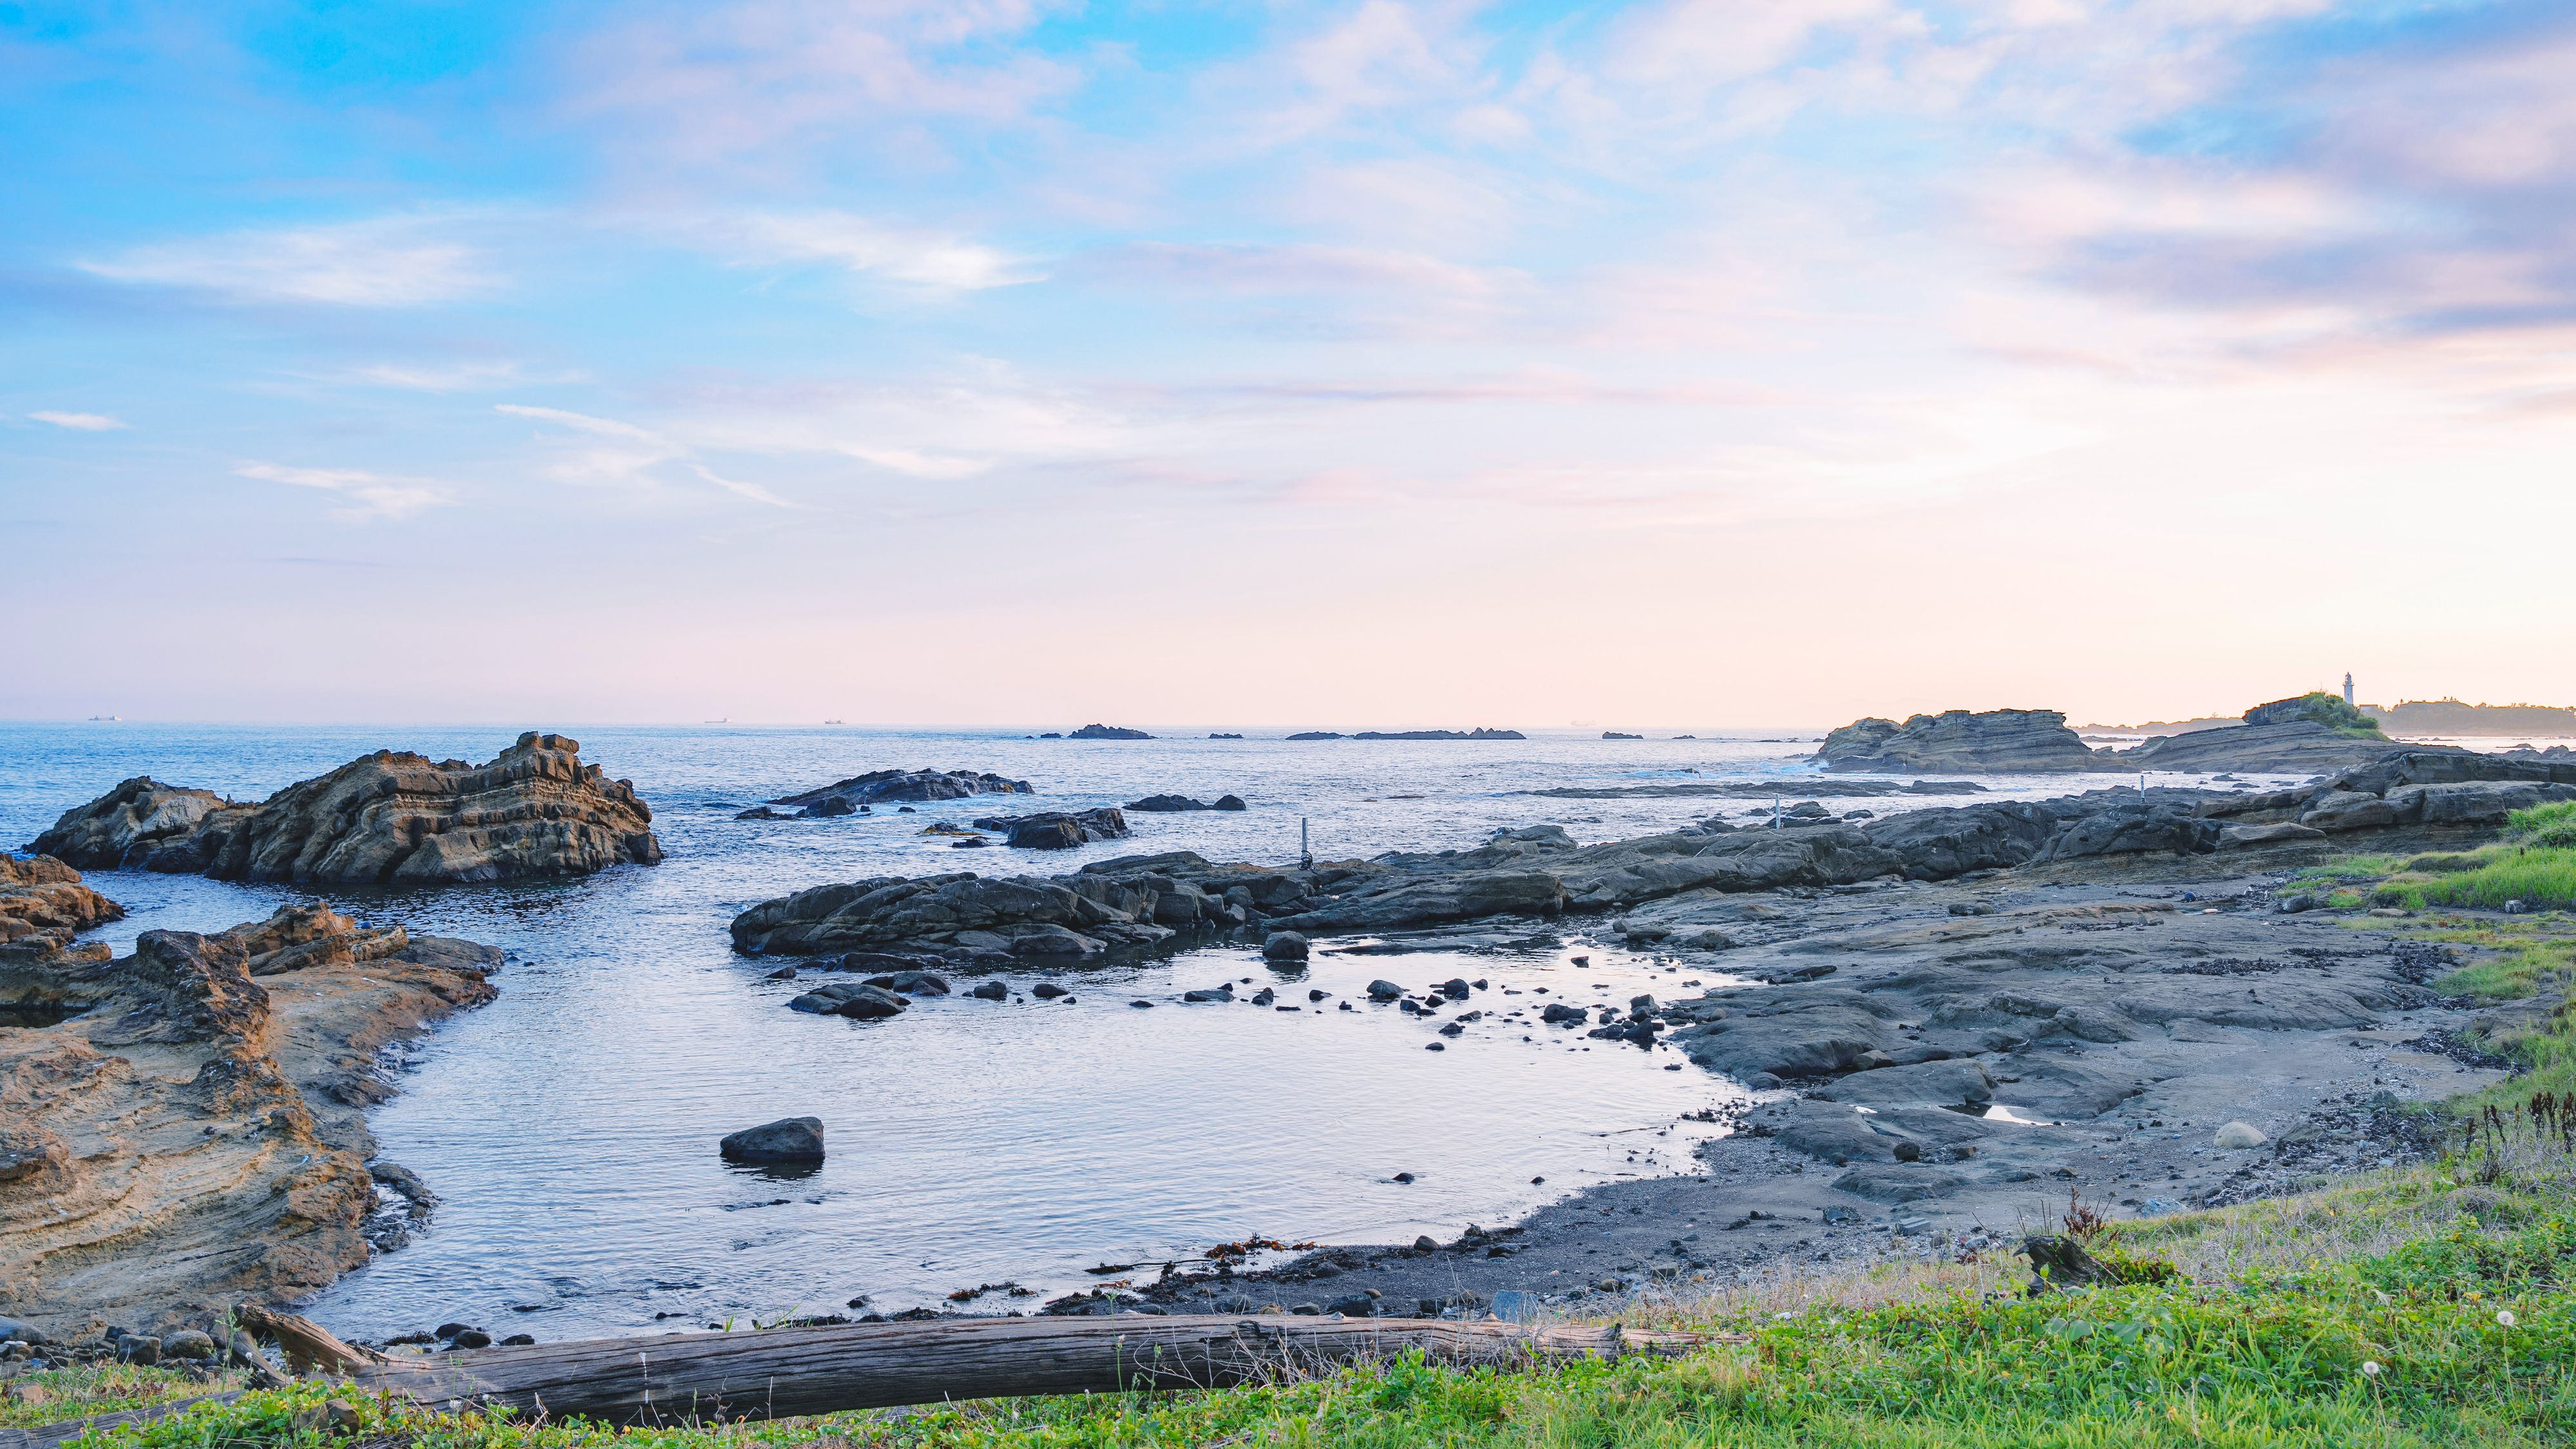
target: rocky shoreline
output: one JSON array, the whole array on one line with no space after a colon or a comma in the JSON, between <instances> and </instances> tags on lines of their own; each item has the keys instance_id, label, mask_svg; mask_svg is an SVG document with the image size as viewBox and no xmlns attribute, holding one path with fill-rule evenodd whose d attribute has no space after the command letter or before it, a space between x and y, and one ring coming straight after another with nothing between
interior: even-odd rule
<instances>
[{"instance_id":1,"label":"rocky shoreline","mask_svg":"<svg viewBox=\"0 0 2576 1449\"><path fill-rule=\"evenodd\" d=\"M1326 1248L1258 1273L1218 1254L1055 1300L1046 1312L1608 1310L1642 1293L1719 1282L1787 1261L1956 1250L2041 1222L2073 1201L2120 1216L2238 1201L2422 1149L2397 1106L2491 1083L2500 1072L2452 1043L2495 1013L2435 998L2425 983L2468 962L2451 949L2361 932L2283 888L2289 872L2345 852L2444 853L2485 841L2509 810L2576 796L2576 771L2553 762L2426 750L2382 751L2372 763L2296 789L2120 789L1747 831L1716 822L1667 835L1583 847L1553 825L1505 832L1478 849L1286 868L1213 864L1187 852L1105 862L1053 879L858 882L763 903L734 924L745 954L847 952L805 965L849 972L927 968L1049 977L1093 961L1237 930L1330 952L1494 949L1495 927L1583 932L1734 982L1687 1000L1476 1007L1441 1015L1467 983L1373 990L1366 1006L1417 1013L1433 1046L1499 1033L1569 1032L1727 1076L1749 1089L1737 1130L1702 1147L1703 1174L1618 1182L1581 1193L1516 1225L1466 1228L1455 1241ZM1296 983L1303 949L1271 958L1281 991ZM880 974L867 992L891 1000L897 1012L906 977ZM829 986L801 1009L835 1011Z\"/></svg>"},{"instance_id":2,"label":"rocky shoreline","mask_svg":"<svg viewBox=\"0 0 2576 1449\"><path fill-rule=\"evenodd\" d=\"M359 923L322 905L293 906L219 934L146 930L128 957L70 939L74 930L118 913L60 861L0 859L0 919L26 925L0 955L0 1314L37 1322L57 1338L92 1334L111 1324L131 1330L202 1329L242 1301L278 1301L317 1289L399 1241L435 1202L425 1185L398 1165L377 1161L364 1110L393 1094L379 1055L450 1013L491 1000L500 953L482 945Z\"/></svg>"}]
</instances>

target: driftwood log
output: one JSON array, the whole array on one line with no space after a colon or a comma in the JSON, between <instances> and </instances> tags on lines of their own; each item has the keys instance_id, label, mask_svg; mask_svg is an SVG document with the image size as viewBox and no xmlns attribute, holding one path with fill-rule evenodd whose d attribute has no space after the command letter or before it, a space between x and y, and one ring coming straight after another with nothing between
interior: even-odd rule
<instances>
[{"instance_id":1,"label":"driftwood log","mask_svg":"<svg viewBox=\"0 0 2576 1449\"><path fill-rule=\"evenodd\" d=\"M744 1334L698 1333L488 1349L368 1366L349 1376L359 1388L399 1393L433 1407L476 1404L625 1425L800 1416L953 1400L1224 1386L1417 1350L1434 1361L1465 1365L1505 1365L1687 1349L1706 1337L1578 1326L1533 1327L1495 1322L1210 1316L1004 1319L787 1328Z\"/></svg>"},{"instance_id":2,"label":"driftwood log","mask_svg":"<svg viewBox=\"0 0 2576 1449\"><path fill-rule=\"evenodd\" d=\"M2116 1272L2096 1259L2071 1235L2034 1235L2026 1238L2021 1252L2031 1261L2034 1276L2028 1290L2031 1296L2038 1296L2054 1288L2084 1287L2116 1283L2121 1280Z\"/></svg>"},{"instance_id":3,"label":"driftwood log","mask_svg":"<svg viewBox=\"0 0 2576 1449\"><path fill-rule=\"evenodd\" d=\"M800 1416L956 1400L1230 1386L1418 1351L1431 1361L1460 1366L1510 1367L1634 1353L1677 1354L1708 1343L1745 1341L1742 1335L1659 1332L1606 1327L1396 1319L1207 1316L987 1319L786 1328L744 1333L693 1333L483 1349L398 1359L346 1345L304 1318L265 1311L245 1325L280 1342L294 1362L359 1390L398 1394L430 1408L497 1407L554 1419L577 1417L623 1426ZM0 1449L49 1449L85 1425L0 1432ZM123 1423L158 1415L144 1411L112 1418Z\"/></svg>"}]
</instances>

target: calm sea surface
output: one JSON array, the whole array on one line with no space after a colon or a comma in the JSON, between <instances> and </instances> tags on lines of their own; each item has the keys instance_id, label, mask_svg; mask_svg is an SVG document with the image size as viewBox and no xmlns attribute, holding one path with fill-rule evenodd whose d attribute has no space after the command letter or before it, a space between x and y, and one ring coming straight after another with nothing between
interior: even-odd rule
<instances>
[{"instance_id":1,"label":"calm sea surface","mask_svg":"<svg viewBox=\"0 0 2576 1449\"><path fill-rule=\"evenodd\" d=\"M1288 742L1278 737L1073 743L1001 733L714 726L565 728L611 776L631 778L654 811L667 862L562 885L332 896L354 913L504 947L499 1000L418 1038L398 1065L403 1092L374 1118L384 1155L419 1172L444 1199L431 1230L325 1292L312 1311L334 1330L372 1338L457 1319L548 1339L720 1319L935 1304L953 1289L1012 1279L1049 1296L1090 1282L1089 1265L1169 1257L1254 1233L1295 1241L1387 1241L1499 1222L1614 1174L1689 1171L1693 1112L1738 1095L1732 1084L1655 1053L1482 1022L1434 1054L1432 1026L1384 1008L1332 1009L1382 975L1414 988L1458 975L1490 981L1475 1005L1672 995L1686 978L1652 959L1580 940L1512 955L1317 956L1307 972L1271 973L1250 949L1224 948L1069 976L1072 1004L931 999L884 1023L806 1016L784 1008L796 988L728 950L727 921L750 903L815 884L881 874L1066 872L1091 859L1185 847L1217 860L1292 863L1305 818L1318 859L1477 845L1498 827L1557 822L1587 842L1635 835L1720 813L1746 818L1769 802L1693 799L1553 800L1523 791L1762 777L1795 802L1814 730L1617 742L1566 731L1519 742ZM481 761L511 742L511 727L198 727L104 723L0 726L0 842L21 847L60 813L134 774L255 798L382 746ZM1116 804L1164 791L1248 799L1248 812L1131 816L1135 838L1053 855L953 851L922 827L996 811ZM991 797L830 821L735 822L734 811L771 797L882 767L991 770L1033 782L1038 800ZM178 877L99 871L90 880L131 913L101 935L123 951L144 928L223 929L308 894ZM774 1117L811 1114L825 1120L830 1160L811 1177L775 1179L718 1161L719 1136ZM1283 1002L1332 991L1321 1011L1179 1003L1180 991L1244 978L1280 985ZM2064 780L1988 780L2011 794L2057 794Z\"/></svg>"}]
</instances>

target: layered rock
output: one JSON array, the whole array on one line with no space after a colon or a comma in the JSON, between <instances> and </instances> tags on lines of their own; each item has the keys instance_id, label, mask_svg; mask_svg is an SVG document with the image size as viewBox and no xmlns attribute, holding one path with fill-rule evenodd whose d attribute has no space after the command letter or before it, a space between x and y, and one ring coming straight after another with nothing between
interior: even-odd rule
<instances>
[{"instance_id":1,"label":"layered rock","mask_svg":"<svg viewBox=\"0 0 2576 1449\"><path fill-rule=\"evenodd\" d=\"M862 807L881 802L931 802L966 798L983 794L1034 794L1033 786L1028 781L1014 780L988 772L884 769L853 777L813 790L768 801L771 806L795 808L804 817L826 817L854 814Z\"/></svg>"},{"instance_id":2,"label":"layered rock","mask_svg":"<svg viewBox=\"0 0 2576 1449\"><path fill-rule=\"evenodd\" d=\"M0 1314L36 1321L59 1338L95 1331L110 1321L141 1329L203 1321L243 1300L277 1300L308 1293L363 1262L387 1234L362 1109L392 1092L373 1070L380 1048L450 1011L491 997L485 974L499 954L473 944L369 929L319 907L302 907L216 935L149 930L124 959L73 949L44 960L0 956L0 1002L14 1018L51 1023L0 1030L0 1158ZM386 1179L410 1176L384 1164Z\"/></svg>"},{"instance_id":3,"label":"layered rock","mask_svg":"<svg viewBox=\"0 0 2576 1449\"><path fill-rule=\"evenodd\" d=\"M123 917L122 909L84 884L79 872L49 855L24 859L0 853L0 966L47 963L75 950L72 938L81 930ZM106 959L105 947L90 947L84 959Z\"/></svg>"},{"instance_id":4,"label":"layered rock","mask_svg":"<svg viewBox=\"0 0 2576 1449\"><path fill-rule=\"evenodd\" d=\"M2276 791L2206 795L2198 800L2196 813L2223 823L2226 846L2265 845L2287 840L2387 829L2458 827L2484 828L2500 825L2512 811L2576 797L2576 762L2427 749L2393 751L2317 785Z\"/></svg>"},{"instance_id":5,"label":"layered rock","mask_svg":"<svg viewBox=\"0 0 2576 1449\"><path fill-rule=\"evenodd\" d=\"M2383 738L2340 730L2307 719L2291 718L2280 722L2229 726L2159 737L2114 755L2108 768L2196 773L2235 772L2284 775L2318 775L2359 767L2404 747Z\"/></svg>"},{"instance_id":6,"label":"layered rock","mask_svg":"<svg viewBox=\"0 0 2576 1449\"><path fill-rule=\"evenodd\" d=\"M1086 740L1149 740L1155 737L1146 732L1124 727L1114 727L1092 722L1069 733L1068 738Z\"/></svg>"},{"instance_id":7,"label":"layered rock","mask_svg":"<svg viewBox=\"0 0 2576 1449\"><path fill-rule=\"evenodd\" d=\"M65 815L34 846L84 869L126 868L308 885L422 885L584 875L619 863L654 864L662 858L647 808L627 781L607 781L598 766L581 763L577 741L530 731L486 765L431 760L409 752L379 751L323 776L295 784L256 804L236 803L140 777Z\"/></svg>"},{"instance_id":8,"label":"layered rock","mask_svg":"<svg viewBox=\"0 0 2576 1449\"><path fill-rule=\"evenodd\" d=\"M1924 770L1960 770L2000 774L2083 772L2111 768L2066 725L2063 713L2040 710L2001 710L1975 713L1956 709L1936 715L1914 715L1902 723L1868 717L1828 733L1817 754L1826 769L1894 773Z\"/></svg>"}]
</instances>

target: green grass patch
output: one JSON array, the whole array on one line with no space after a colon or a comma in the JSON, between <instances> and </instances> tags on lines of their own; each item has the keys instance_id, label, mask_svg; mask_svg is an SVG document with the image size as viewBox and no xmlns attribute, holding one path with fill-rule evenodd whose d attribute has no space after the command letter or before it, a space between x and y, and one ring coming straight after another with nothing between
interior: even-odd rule
<instances>
[{"instance_id":1,"label":"green grass patch","mask_svg":"<svg viewBox=\"0 0 2576 1449\"><path fill-rule=\"evenodd\" d=\"M2373 889L2372 900L2417 909L2446 906L2499 909L2516 900L2533 909L2564 909L2576 905L2576 848L2508 845L2464 857L2427 857L2423 862L2437 868L2457 862L2465 867L2436 874L2408 872L2386 880Z\"/></svg>"},{"instance_id":2,"label":"green grass patch","mask_svg":"<svg viewBox=\"0 0 2576 1449\"><path fill-rule=\"evenodd\" d=\"M2511 812L2504 835L2508 841L2536 848L2576 849L2576 801L2563 801Z\"/></svg>"},{"instance_id":3,"label":"green grass patch","mask_svg":"<svg viewBox=\"0 0 2576 1449\"><path fill-rule=\"evenodd\" d=\"M126 1411L174 1401L221 1393L240 1385L242 1377L238 1372L202 1380L176 1369L117 1364L67 1366L24 1374L7 1381L8 1393L0 1396L0 1427L15 1428L59 1422L78 1417Z\"/></svg>"}]
</instances>

